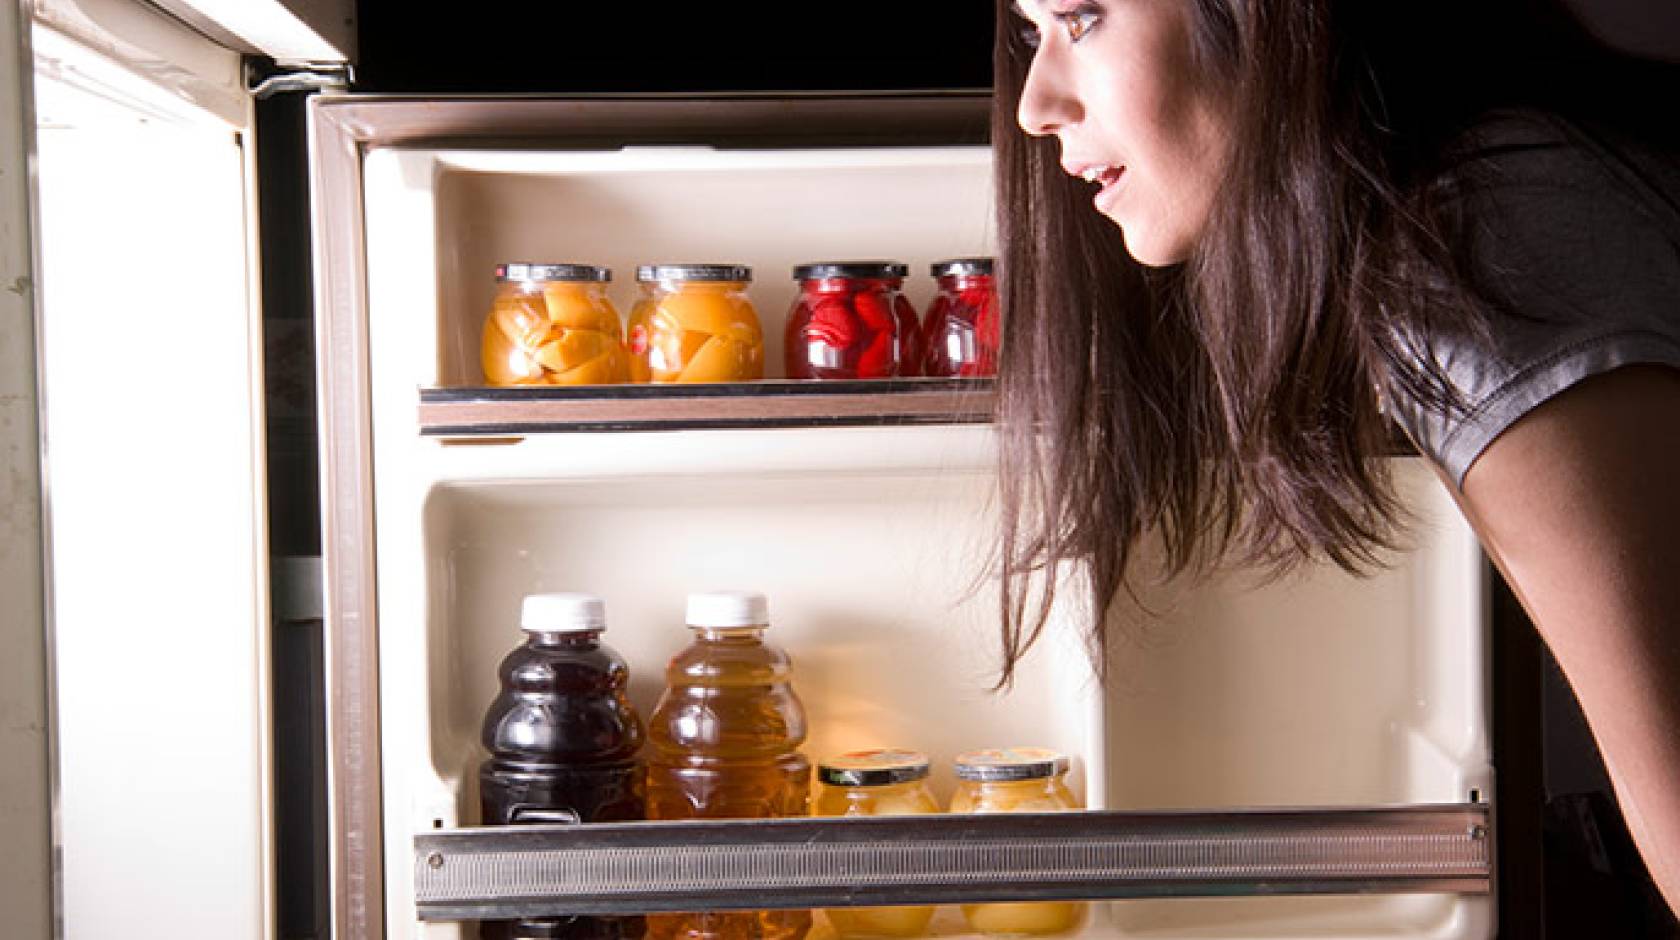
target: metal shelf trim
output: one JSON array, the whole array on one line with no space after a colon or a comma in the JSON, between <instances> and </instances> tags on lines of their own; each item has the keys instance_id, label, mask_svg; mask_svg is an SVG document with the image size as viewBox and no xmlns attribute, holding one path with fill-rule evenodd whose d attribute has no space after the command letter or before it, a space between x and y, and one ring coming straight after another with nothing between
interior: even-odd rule
<instances>
[{"instance_id":1,"label":"metal shelf trim","mask_svg":"<svg viewBox=\"0 0 1680 940\"><path fill-rule=\"evenodd\" d=\"M416 905L423 921L535 916L1022 900L1398 892L1488 893L1491 869L1488 811L1484 804L1434 806L1139 813L1098 812L821 819L743 820L472 828L423 833L415 838Z\"/></svg>"},{"instance_id":2,"label":"metal shelf trim","mask_svg":"<svg viewBox=\"0 0 1680 940\"><path fill-rule=\"evenodd\" d=\"M778 380L739 383L497 388L422 388L418 416L422 435L436 437L494 436L563 432L959 424L989 423L993 418L995 387L991 379L907 379L827 382Z\"/></svg>"}]
</instances>

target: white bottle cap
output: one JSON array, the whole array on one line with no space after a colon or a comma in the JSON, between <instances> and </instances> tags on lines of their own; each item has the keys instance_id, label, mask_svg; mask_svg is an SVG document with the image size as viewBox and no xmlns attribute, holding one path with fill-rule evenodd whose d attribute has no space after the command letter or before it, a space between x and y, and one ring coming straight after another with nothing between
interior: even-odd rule
<instances>
[{"instance_id":1,"label":"white bottle cap","mask_svg":"<svg viewBox=\"0 0 1680 940\"><path fill-rule=\"evenodd\" d=\"M767 597L762 593L746 591L718 591L689 594L687 601L686 623L694 627L731 628L749 626L765 626L769 625Z\"/></svg>"},{"instance_id":2,"label":"white bottle cap","mask_svg":"<svg viewBox=\"0 0 1680 940\"><path fill-rule=\"evenodd\" d=\"M606 630L605 603L599 596L582 593L546 593L529 595L522 600L521 628L528 633L557 633Z\"/></svg>"}]
</instances>

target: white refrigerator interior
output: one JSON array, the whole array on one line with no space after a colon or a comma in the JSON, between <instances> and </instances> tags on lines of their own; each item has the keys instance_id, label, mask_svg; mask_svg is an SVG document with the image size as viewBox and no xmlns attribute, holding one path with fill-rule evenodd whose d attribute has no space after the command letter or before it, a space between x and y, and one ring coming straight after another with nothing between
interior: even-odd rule
<instances>
[{"instance_id":1,"label":"white refrigerator interior","mask_svg":"<svg viewBox=\"0 0 1680 940\"><path fill-rule=\"evenodd\" d=\"M979 147L741 150L677 147L594 151L373 149L363 161L377 602L386 933L391 938L471 936L461 926L417 921L410 861L417 832L477 823L478 731L500 658L518 643L517 606L525 593L579 589L606 597L610 643L629 659L635 703L650 713L667 659L688 640L681 619L686 592L720 587L765 590L771 601L770 639L790 652L812 728L805 750L814 759L846 749L889 745L922 749L934 759L934 790L948 798L954 754L982 746L1045 745L1072 755L1074 788L1090 808L1139 809L1462 802L1491 796L1481 561L1470 535L1426 470L1403 458L1397 470L1417 516L1413 548L1369 580L1318 569L1263 587L1241 573L1153 598L1164 620L1116 642L1112 682L1097 685L1064 610L1009 692L993 693L996 591L980 581L993 517L992 436L985 426L674 431L530 435L472 442L421 436L416 417L420 387L479 385L478 343L498 261L579 262L612 267L611 297L622 315L635 299L634 266L665 261L751 264L770 375L780 374L782 329L795 289L789 269L803 261L893 258L911 265L906 291L921 310L931 296L930 261L992 252L990 154ZM1493 935L1490 897L1404 896L1115 902L1098 905L1084 932L1090 937L1315 938L1481 938ZM962 933L960 917L943 910L938 932Z\"/></svg>"},{"instance_id":2,"label":"white refrigerator interior","mask_svg":"<svg viewBox=\"0 0 1680 940\"><path fill-rule=\"evenodd\" d=\"M251 126L238 55L211 45L158 13L120 4L87 5L123 23L125 40L104 46L170 66L131 68L52 28L33 29L40 271L40 337L55 701L57 889L62 936L69 938L269 937L273 924L267 772L267 603L259 336L252 312L251 167L243 136Z\"/></svg>"}]
</instances>

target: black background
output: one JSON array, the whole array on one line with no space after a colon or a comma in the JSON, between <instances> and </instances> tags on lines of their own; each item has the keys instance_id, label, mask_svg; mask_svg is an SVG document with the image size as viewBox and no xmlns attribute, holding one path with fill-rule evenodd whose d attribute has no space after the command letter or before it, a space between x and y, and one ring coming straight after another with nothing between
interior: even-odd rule
<instances>
[{"instance_id":1,"label":"black background","mask_svg":"<svg viewBox=\"0 0 1680 940\"><path fill-rule=\"evenodd\" d=\"M981 0L850 0L838 3L604 3L479 3L477 15L463 15L460 6L450 5L448 17L416 15L424 6L392 0L359 0L357 90L381 92L637 92L989 88L991 81L992 5Z\"/></svg>"}]
</instances>

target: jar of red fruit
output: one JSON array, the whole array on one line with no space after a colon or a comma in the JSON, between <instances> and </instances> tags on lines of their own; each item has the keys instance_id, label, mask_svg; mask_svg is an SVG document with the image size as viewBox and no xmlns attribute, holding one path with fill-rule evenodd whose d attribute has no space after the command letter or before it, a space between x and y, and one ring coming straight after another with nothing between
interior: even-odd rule
<instances>
[{"instance_id":1,"label":"jar of red fruit","mask_svg":"<svg viewBox=\"0 0 1680 940\"><path fill-rule=\"evenodd\" d=\"M867 379L896 377L907 373L906 342L915 332L914 309L900 291L908 267L895 261L813 263L794 267L793 276L801 287L787 320L784 349L787 377L799 379Z\"/></svg>"},{"instance_id":2,"label":"jar of red fruit","mask_svg":"<svg viewBox=\"0 0 1680 940\"><path fill-rule=\"evenodd\" d=\"M996 374L999 343L998 299L991 258L964 258L937 262L931 266L931 275L937 279L938 290L928 309L922 325L922 336L926 344L921 371L927 376L950 377L990 376Z\"/></svg>"}]
</instances>

